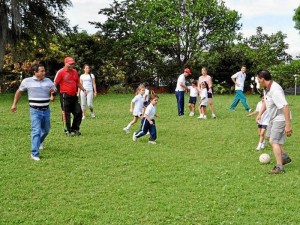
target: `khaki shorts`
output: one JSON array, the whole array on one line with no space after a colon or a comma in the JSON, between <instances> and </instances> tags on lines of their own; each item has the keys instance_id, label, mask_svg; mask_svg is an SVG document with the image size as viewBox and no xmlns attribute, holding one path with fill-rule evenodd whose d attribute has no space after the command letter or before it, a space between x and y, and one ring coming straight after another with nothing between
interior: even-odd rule
<instances>
[{"instance_id":1,"label":"khaki shorts","mask_svg":"<svg viewBox=\"0 0 300 225\"><path fill-rule=\"evenodd\" d=\"M286 136L285 132L284 134L285 126L285 121L273 121L275 122L270 122L270 123L267 130L266 135L268 137L271 144L284 144Z\"/></svg>"}]
</instances>

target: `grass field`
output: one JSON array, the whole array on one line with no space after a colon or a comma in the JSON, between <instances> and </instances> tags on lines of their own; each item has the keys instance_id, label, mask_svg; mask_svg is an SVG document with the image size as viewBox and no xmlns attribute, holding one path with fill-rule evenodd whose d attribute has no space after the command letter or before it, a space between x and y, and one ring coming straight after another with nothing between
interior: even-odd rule
<instances>
[{"instance_id":1,"label":"grass field","mask_svg":"<svg viewBox=\"0 0 300 225\"><path fill-rule=\"evenodd\" d=\"M0 209L0 224L118 224L122 225L143 224L268 224L300 224L299 205L300 188L299 170L300 166L299 145L299 96L287 96L293 115L293 136L288 139L285 146L293 161L290 165L286 165L286 174L274 175L266 174L274 166L274 158L269 145L263 152L269 153L272 159L270 165L261 165L257 159L261 153L255 150L258 141L257 130L254 118L246 117L247 113L240 104L234 113L227 110L234 96L214 96L217 119L198 120L194 117L177 117L175 96L171 94L161 94L156 110L159 116L156 121L158 134L157 145L147 144L147 137L140 138L136 143L131 140L132 132L138 130L140 124L135 124L131 129L130 136L121 130L132 118L129 112L130 101L134 95L110 95L98 96L94 103L96 115L95 119L87 118L81 125L82 137L66 137L63 133L59 100L51 104L52 116L51 131L44 144L45 149L41 153L41 162L30 160L30 127L27 94L24 93L18 105L18 113L11 113L10 108L13 98L12 94L0 95ZM247 96L249 105L254 109L260 98L256 95Z\"/></svg>"}]
</instances>

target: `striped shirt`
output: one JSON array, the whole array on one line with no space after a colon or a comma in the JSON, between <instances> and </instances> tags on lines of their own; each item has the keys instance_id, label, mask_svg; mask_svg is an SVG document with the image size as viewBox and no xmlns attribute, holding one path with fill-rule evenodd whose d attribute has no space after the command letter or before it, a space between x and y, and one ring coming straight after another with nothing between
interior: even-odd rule
<instances>
[{"instance_id":1,"label":"striped shirt","mask_svg":"<svg viewBox=\"0 0 300 225\"><path fill-rule=\"evenodd\" d=\"M32 77L26 78L22 81L20 86L19 89L21 91L27 91L28 93L29 106L34 107L45 108L49 106L50 98L50 88L56 89L53 82L48 78L45 78L41 80L39 80L34 76Z\"/></svg>"}]
</instances>

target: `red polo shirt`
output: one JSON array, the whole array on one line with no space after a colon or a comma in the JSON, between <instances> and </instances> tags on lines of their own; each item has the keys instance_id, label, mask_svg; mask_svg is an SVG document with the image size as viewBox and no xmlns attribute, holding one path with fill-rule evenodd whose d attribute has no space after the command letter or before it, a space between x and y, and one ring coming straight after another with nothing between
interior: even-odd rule
<instances>
[{"instance_id":1,"label":"red polo shirt","mask_svg":"<svg viewBox=\"0 0 300 225\"><path fill-rule=\"evenodd\" d=\"M61 85L60 86L60 93L65 93L69 95L75 96L77 93L77 85L80 81L77 71L74 69L68 70L65 68L61 68L57 73L54 80L55 84Z\"/></svg>"}]
</instances>

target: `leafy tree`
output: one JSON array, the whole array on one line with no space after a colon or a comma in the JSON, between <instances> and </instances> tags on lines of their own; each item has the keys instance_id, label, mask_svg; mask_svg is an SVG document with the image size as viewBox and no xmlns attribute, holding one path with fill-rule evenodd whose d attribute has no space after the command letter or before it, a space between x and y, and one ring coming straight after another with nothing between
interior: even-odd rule
<instances>
[{"instance_id":1,"label":"leafy tree","mask_svg":"<svg viewBox=\"0 0 300 225\"><path fill-rule=\"evenodd\" d=\"M64 15L65 13L65 7L71 6L71 0L47 0L43 1L23 0L0 0L0 72L3 67L3 60L7 49L14 53L14 56L18 58L26 58L27 53L32 51L38 48L42 48L46 49L53 34L57 34L61 31L68 31L68 22Z\"/></svg>"},{"instance_id":2,"label":"leafy tree","mask_svg":"<svg viewBox=\"0 0 300 225\"><path fill-rule=\"evenodd\" d=\"M100 33L108 38L115 40L113 44L113 48L122 58L128 62L128 67L126 71L127 81L143 74L154 75L164 80L169 80L185 66L189 65L192 60L200 54L221 46L225 46L233 42L236 36L236 31L240 29L238 22L240 18L236 11L232 11L225 7L224 2L215 0L210 1L200 0L176 0L172 1L164 0L154 0L150 1L136 0L125 0L121 2L114 1L110 8L101 9L99 13L107 16L107 21L103 23L92 22L100 29Z\"/></svg>"},{"instance_id":3,"label":"leafy tree","mask_svg":"<svg viewBox=\"0 0 300 225\"><path fill-rule=\"evenodd\" d=\"M295 11L295 13L293 17L293 19L295 22L295 28L299 30L300 32L300 5Z\"/></svg>"}]
</instances>

